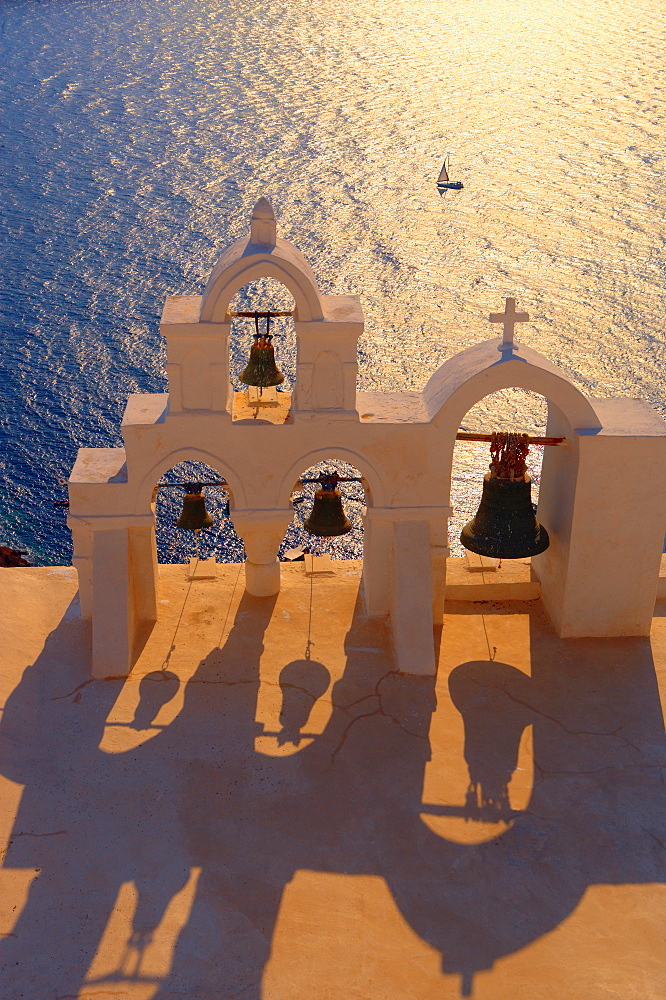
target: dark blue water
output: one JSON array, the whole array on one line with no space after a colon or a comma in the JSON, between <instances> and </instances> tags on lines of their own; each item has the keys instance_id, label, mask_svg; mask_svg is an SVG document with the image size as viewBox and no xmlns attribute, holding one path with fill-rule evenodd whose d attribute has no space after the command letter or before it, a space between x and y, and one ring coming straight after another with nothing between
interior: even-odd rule
<instances>
[{"instance_id":1,"label":"dark blue water","mask_svg":"<svg viewBox=\"0 0 666 1000\"><path fill-rule=\"evenodd\" d=\"M224 245L246 230L250 207L262 193L274 200L282 233L302 247L325 292L361 294L368 323L360 354L360 388L417 389L447 356L491 334L485 317L512 294L533 317L519 338L561 364L590 395L643 395L663 412L665 240L663 58L666 39L664 7L652 0L591 2L579 10L552 0L531 7L493 0L483 5L393 2L269 2L10 0L0 7L3 286L0 355L0 542L26 551L34 564L68 563L72 550L63 512L53 507L80 446L116 446L127 393L165 391L164 348L158 333L159 316L167 293L198 293ZM543 426L544 404L528 394L506 393L490 397L468 416L467 428L537 430ZM454 481L459 527L476 503L487 460L482 449L458 449ZM433 183L447 149L466 190L440 198ZM239 542L221 530L208 542L223 557L240 557ZM182 541L161 532L161 559L182 558ZM234 366L240 367L245 346L234 345Z\"/></svg>"}]
</instances>

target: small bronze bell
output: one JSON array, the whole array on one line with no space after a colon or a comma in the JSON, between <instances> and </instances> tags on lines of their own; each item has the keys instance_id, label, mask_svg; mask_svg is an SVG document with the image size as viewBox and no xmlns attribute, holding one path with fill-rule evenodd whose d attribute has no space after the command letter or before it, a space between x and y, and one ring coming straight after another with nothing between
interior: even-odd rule
<instances>
[{"instance_id":1,"label":"small bronze bell","mask_svg":"<svg viewBox=\"0 0 666 1000\"><path fill-rule=\"evenodd\" d=\"M466 549L481 555L502 559L524 558L537 555L549 547L549 538L546 530L537 520L531 498L531 480L526 471L525 458L528 450L527 435L507 434L493 434L491 471L484 478L482 498L476 516L461 530L460 541Z\"/></svg>"},{"instance_id":2,"label":"small bronze bell","mask_svg":"<svg viewBox=\"0 0 666 1000\"><path fill-rule=\"evenodd\" d=\"M239 377L240 381L249 386L264 388L280 385L284 380L284 376L277 368L270 330L270 313L254 313L255 327L254 342L251 348L249 361ZM266 320L266 333L261 333L259 329L259 318L262 314Z\"/></svg>"},{"instance_id":3,"label":"small bronze bell","mask_svg":"<svg viewBox=\"0 0 666 1000\"><path fill-rule=\"evenodd\" d=\"M330 537L343 535L351 531L353 527L350 521L346 516L343 509L341 491L337 488L338 474L329 475L323 474L320 478L321 487L315 493L313 509L304 524L304 529L311 534L320 537Z\"/></svg>"},{"instance_id":4,"label":"small bronze bell","mask_svg":"<svg viewBox=\"0 0 666 1000\"><path fill-rule=\"evenodd\" d=\"M183 508L177 522L177 528L196 531L212 526L215 522L206 509L201 484L197 483L187 483L185 487L186 491L183 501Z\"/></svg>"}]
</instances>

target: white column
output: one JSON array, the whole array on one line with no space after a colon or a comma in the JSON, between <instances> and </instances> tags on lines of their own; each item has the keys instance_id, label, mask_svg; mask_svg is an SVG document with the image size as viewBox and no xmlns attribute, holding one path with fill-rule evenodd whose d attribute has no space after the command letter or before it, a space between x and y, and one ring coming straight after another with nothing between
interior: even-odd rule
<instances>
[{"instance_id":1,"label":"white column","mask_svg":"<svg viewBox=\"0 0 666 1000\"><path fill-rule=\"evenodd\" d=\"M395 523L393 533L393 562L391 578L391 599L390 610L396 666L399 672L416 675L434 675L436 671L433 630L433 623L430 550L430 528L428 520L405 520Z\"/></svg>"},{"instance_id":2,"label":"white column","mask_svg":"<svg viewBox=\"0 0 666 1000\"><path fill-rule=\"evenodd\" d=\"M72 563L77 571L79 588L79 601L82 619L92 619L93 613L93 562L92 558L93 543L92 532L89 524L75 517L70 516L67 523L72 533L73 545L73 554Z\"/></svg>"},{"instance_id":3,"label":"white column","mask_svg":"<svg viewBox=\"0 0 666 1000\"><path fill-rule=\"evenodd\" d=\"M446 575L446 561L449 555L448 538L448 519L452 510L448 505L441 507L422 507L368 508L364 520L363 585L366 614L370 617L379 617L390 613L394 551L394 531L398 523L415 521L427 523L428 529L427 542L423 542L424 550L417 558L426 558L430 583L432 624L441 624L444 610Z\"/></svg>"},{"instance_id":4,"label":"white column","mask_svg":"<svg viewBox=\"0 0 666 1000\"><path fill-rule=\"evenodd\" d=\"M363 520L364 526L363 549L363 589L366 614L370 617L379 617L389 614L391 602L391 576L390 569L393 556L393 522L374 512L372 507L368 507Z\"/></svg>"},{"instance_id":5,"label":"white column","mask_svg":"<svg viewBox=\"0 0 666 1000\"><path fill-rule=\"evenodd\" d=\"M157 607L157 591L158 569L155 527L154 524L148 526L132 527L129 530L131 569L137 620L145 623L156 621L158 616Z\"/></svg>"},{"instance_id":6,"label":"white column","mask_svg":"<svg viewBox=\"0 0 666 1000\"><path fill-rule=\"evenodd\" d=\"M130 576L130 552L128 528L115 528L107 530L95 530L93 537L93 628L92 675L97 678L127 676L131 669L136 620L133 589Z\"/></svg>"},{"instance_id":7,"label":"white column","mask_svg":"<svg viewBox=\"0 0 666 1000\"><path fill-rule=\"evenodd\" d=\"M277 552L293 515L293 510L288 510L252 511L232 511L231 517L235 530L243 540L246 552L245 577L246 590L251 595L261 597L276 595L280 589L280 564L277 558Z\"/></svg>"},{"instance_id":8,"label":"white column","mask_svg":"<svg viewBox=\"0 0 666 1000\"><path fill-rule=\"evenodd\" d=\"M91 539L91 568L90 609L93 627L92 672L93 677L127 676L133 666L139 633L151 627L157 618L157 557L155 541L154 522L151 516L89 518L87 525Z\"/></svg>"}]
</instances>

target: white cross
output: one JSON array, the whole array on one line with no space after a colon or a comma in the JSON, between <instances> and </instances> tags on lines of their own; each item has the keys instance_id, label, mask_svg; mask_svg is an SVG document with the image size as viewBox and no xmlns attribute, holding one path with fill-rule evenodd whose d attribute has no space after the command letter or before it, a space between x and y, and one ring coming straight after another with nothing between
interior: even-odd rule
<instances>
[{"instance_id":1,"label":"white cross","mask_svg":"<svg viewBox=\"0 0 666 1000\"><path fill-rule=\"evenodd\" d=\"M489 321L495 323L503 323L503 345L513 346L514 327L516 323L529 321L529 314L525 312L519 313L515 312L515 298L507 297L505 301L505 313L492 313L489 317Z\"/></svg>"}]
</instances>

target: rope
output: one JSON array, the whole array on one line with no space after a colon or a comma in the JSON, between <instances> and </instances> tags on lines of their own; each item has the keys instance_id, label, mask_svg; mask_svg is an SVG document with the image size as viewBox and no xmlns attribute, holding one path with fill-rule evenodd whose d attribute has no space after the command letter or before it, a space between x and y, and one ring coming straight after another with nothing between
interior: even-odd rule
<instances>
[{"instance_id":1,"label":"rope","mask_svg":"<svg viewBox=\"0 0 666 1000\"><path fill-rule=\"evenodd\" d=\"M231 610L236 589L244 563L239 563L239 569L235 579L230 598L229 603L223 624L218 642L218 648L221 648L224 634Z\"/></svg>"},{"instance_id":2,"label":"rope","mask_svg":"<svg viewBox=\"0 0 666 1000\"><path fill-rule=\"evenodd\" d=\"M175 649L175 641L177 633L181 623L185 608L191 589L198 564L200 560L199 549L199 543L198 532L195 532L196 551L195 554L195 563L180 613L172 639L170 648L161 668L162 672L166 670L169 664L172 654Z\"/></svg>"},{"instance_id":3,"label":"rope","mask_svg":"<svg viewBox=\"0 0 666 1000\"><path fill-rule=\"evenodd\" d=\"M314 570L314 556L311 556L312 560L312 571L310 574L310 592L309 605L308 628L307 640L305 650L304 658L307 660L311 660L311 646L314 644L311 639L312 607L313 609L313 592Z\"/></svg>"},{"instance_id":4,"label":"rope","mask_svg":"<svg viewBox=\"0 0 666 1000\"><path fill-rule=\"evenodd\" d=\"M488 649L489 659L493 661L497 652L497 647L493 646L491 650L487 628L486 626L485 615L481 614L482 623Z\"/></svg>"}]
</instances>

